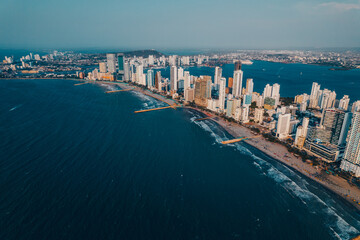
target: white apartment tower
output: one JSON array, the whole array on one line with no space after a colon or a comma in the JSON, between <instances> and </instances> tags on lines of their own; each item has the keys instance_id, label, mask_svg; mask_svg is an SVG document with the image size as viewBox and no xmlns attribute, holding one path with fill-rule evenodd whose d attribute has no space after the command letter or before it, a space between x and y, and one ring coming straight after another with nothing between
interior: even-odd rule
<instances>
[{"instance_id":1,"label":"white apartment tower","mask_svg":"<svg viewBox=\"0 0 360 240\"><path fill-rule=\"evenodd\" d=\"M170 72L170 89L176 91L177 91L177 81L178 81L177 77L178 71L177 73L177 68L176 66L172 66Z\"/></svg>"},{"instance_id":2,"label":"white apartment tower","mask_svg":"<svg viewBox=\"0 0 360 240\"><path fill-rule=\"evenodd\" d=\"M220 87L219 85L219 107L220 111L224 111L225 107L225 96L226 92L225 94L226 84L226 78L220 78L219 83Z\"/></svg>"},{"instance_id":3,"label":"white apartment tower","mask_svg":"<svg viewBox=\"0 0 360 240\"><path fill-rule=\"evenodd\" d=\"M289 113L287 114L283 114L279 115L277 126L277 137L280 139L284 139L288 137L290 126L291 114Z\"/></svg>"},{"instance_id":4,"label":"white apartment tower","mask_svg":"<svg viewBox=\"0 0 360 240\"><path fill-rule=\"evenodd\" d=\"M242 93L242 88L243 72L242 70L236 70L235 72L234 70L233 81L233 96L236 97L241 97Z\"/></svg>"}]
</instances>

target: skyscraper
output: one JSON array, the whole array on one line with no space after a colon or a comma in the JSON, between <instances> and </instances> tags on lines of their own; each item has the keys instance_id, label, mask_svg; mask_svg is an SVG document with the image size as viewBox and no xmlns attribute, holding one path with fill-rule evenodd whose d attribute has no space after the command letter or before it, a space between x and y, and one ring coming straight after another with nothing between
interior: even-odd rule
<instances>
[{"instance_id":1,"label":"skyscraper","mask_svg":"<svg viewBox=\"0 0 360 240\"><path fill-rule=\"evenodd\" d=\"M147 86L149 87L153 87L155 86L154 75L154 71L151 69L150 68L147 72Z\"/></svg>"},{"instance_id":2,"label":"skyscraper","mask_svg":"<svg viewBox=\"0 0 360 240\"><path fill-rule=\"evenodd\" d=\"M234 71L234 75L233 80L234 81L233 85L233 89L232 93L234 97L241 97L242 93L242 85L243 75L243 71L239 70L235 70L237 71Z\"/></svg>"},{"instance_id":3,"label":"skyscraper","mask_svg":"<svg viewBox=\"0 0 360 240\"><path fill-rule=\"evenodd\" d=\"M249 78L248 78L246 82L246 94L251 94L253 93L253 89L254 85L253 79Z\"/></svg>"},{"instance_id":4,"label":"skyscraper","mask_svg":"<svg viewBox=\"0 0 360 240\"><path fill-rule=\"evenodd\" d=\"M226 82L226 78L220 78L219 83L219 107L220 111L224 111L225 107L225 96Z\"/></svg>"},{"instance_id":5,"label":"skyscraper","mask_svg":"<svg viewBox=\"0 0 360 240\"><path fill-rule=\"evenodd\" d=\"M179 81L184 79L184 70L181 66L180 68L179 66L177 76L177 80Z\"/></svg>"},{"instance_id":6,"label":"skyscraper","mask_svg":"<svg viewBox=\"0 0 360 240\"><path fill-rule=\"evenodd\" d=\"M344 156L344 158L341 163L341 169L354 173L356 177L360 177L360 112L356 112L353 116L352 121L351 128L348 139Z\"/></svg>"},{"instance_id":7,"label":"skyscraper","mask_svg":"<svg viewBox=\"0 0 360 240\"><path fill-rule=\"evenodd\" d=\"M242 65L241 62L242 61L235 61L234 66L234 71L238 71L241 70Z\"/></svg>"},{"instance_id":8,"label":"skyscraper","mask_svg":"<svg viewBox=\"0 0 360 240\"><path fill-rule=\"evenodd\" d=\"M341 145L345 144L349 123L352 117L348 115L350 114L345 112L341 110L331 109L327 109L323 111L323 113L321 121L320 126L324 128L326 132L330 133L325 135L329 137L324 137L324 139L320 139L324 142L328 142L335 145ZM344 123L347 127L343 128Z\"/></svg>"},{"instance_id":9,"label":"skyscraper","mask_svg":"<svg viewBox=\"0 0 360 240\"><path fill-rule=\"evenodd\" d=\"M339 109L347 111L349 106L350 99L348 95L344 95L344 97L340 100L339 105Z\"/></svg>"},{"instance_id":10,"label":"skyscraper","mask_svg":"<svg viewBox=\"0 0 360 240\"><path fill-rule=\"evenodd\" d=\"M313 81L312 88L310 98L310 105L308 105L312 108L316 108L318 106L318 102L320 86L318 83L314 82Z\"/></svg>"},{"instance_id":11,"label":"skyscraper","mask_svg":"<svg viewBox=\"0 0 360 240\"><path fill-rule=\"evenodd\" d=\"M176 91L177 91L177 80L178 82L177 75L177 68L176 66L172 66L170 72L170 89Z\"/></svg>"},{"instance_id":12,"label":"skyscraper","mask_svg":"<svg viewBox=\"0 0 360 240\"><path fill-rule=\"evenodd\" d=\"M131 74L130 67L129 63L124 63L124 80L126 81L130 81L131 79Z\"/></svg>"},{"instance_id":13,"label":"skyscraper","mask_svg":"<svg viewBox=\"0 0 360 240\"><path fill-rule=\"evenodd\" d=\"M280 102L280 85L276 83L274 85L273 83L272 90L272 94L271 96L274 100L275 98L275 106L278 106Z\"/></svg>"},{"instance_id":14,"label":"skyscraper","mask_svg":"<svg viewBox=\"0 0 360 240\"><path fill-rule=\"evenodd\" d=\"M264 109L262 108L255 108L254 120L260 124L264 123L263 122Z\"/></svg>"},{"instance_id":15,"label":"skyscraper","mask_svg":"<svg viewBox=\"0 0 360 240\"><path fill-rule=\"evenodd\" d=\"M271 97L272 95L272 86L271 86L268 84L267 84L264 89L263 95L264 99L268 97Z\"/></svg>"},{"instance_id":16,"label":"skyscraper","mask_svg":"<svg viewBox=\"0 0 360 240\"><path fill-rule=\"evenodd\" d=\"M161 84L161 72L159 71L157 71L155 77L155 87L158 91L159 89L159 84Z\"/></svg>"},{"instance_id":17,"label":"skyscraper","mask_svg":"<svg viewBox=\"0 0 360 240\"><path fill-rule=\"evenodd\" d=\"M297 129L295 141L294 144L301 148L303 147L307 136L309 123L309 118L303 118L302 126L299 126Z\"/></svg>"},{"instance_id":18,"label":"skyscraper","mask_svg":"<svg viewBox=\"0 0 360 240\"><path fill-rule=\"evenodd\" d=\"M222 68L218 67L215 68L215 72L214 81L215 87L216 89L219 84L219 82L222 76Z\"/></svg>"},{"instance_id":19,"label":"skyscraper","mask_svg":"<svg viewBox=\"0 0 360 240\"><path fill-rule=\"evenodd\" d=\"M146 84L146 79L144 79L143 66L142 64L141 64L137 66L136 69L136 81L137 83L145 86Z\"/></svg>"},{"instance_id":20,"label":"skyscraper","mask_svg":"<svg viewBox=\"0 0 360 240\"><path fill-rule=\"evenodd\" d=\"M211 99L211 87L212 81L210 76L201 76L196 80L195 85L195 103L200 106L207 107L207 100L210 99Z\"/></svg>"},{"instance_id":21,"label":"skyscraper","mask_svg":"<svg viewBox=\"0 0 360 240\"><path fill-rule=\"evenodd\" d=\"M281 139L287 138L289 134L290 126L291 114L289 113L287 114L283 114L279 115L277 126L277 131L276 133L278 138Z\"/></svg>"},{"instance_id":22,"label":"skyscraper","mask_svg":"<svg viewBox=\"0 0 360 240\"><path fill-rule=\"evenodd\" d=\"M119 73L124 73L124 54L122 53L118 53L118 69Z\"/></svg>"},{"instance_id":23,"label":"skyscraper","mask_svg":"<svg viewBox=\"0 0 360 240\"><path fill-rule=\"evenodd\" d=\"M107 59L107 64L108 72L113 73L117 72L116 71L116 55L112 53L108 53L107 55L106 53Z\"/></svg>"},{"instance_id":24,"label":"skyscraper","mask_svg":"<svg viewBox=\"0 0 360 240\"><path fill-rule=\"evenodd\" d=\"M191 78L190 73L189 71L184 71L184 89L186 89L190 88L191 83L190 82Z\"/></svg>"},{"instance_id":25,"label":"skyscraper","mask_svg":"<svg viewBox=\"0 0 360 240\"><path fill-rule=\"evenodd\" d=\"M106 73L107 71L106 63L104 62L100 62L99 65L99 69L100 73Z\"/></svg>"}]
</instances>

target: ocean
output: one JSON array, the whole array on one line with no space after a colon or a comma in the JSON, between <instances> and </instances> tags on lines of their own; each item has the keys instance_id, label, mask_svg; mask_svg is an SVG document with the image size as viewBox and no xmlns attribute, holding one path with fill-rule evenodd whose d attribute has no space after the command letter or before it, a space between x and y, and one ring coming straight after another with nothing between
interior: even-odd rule
<instances>
[{"instance_id":1,"label":"ocean","mask_svg":"<svg viewBox=\"0 0 360 240\"><path fill-rule=\"evenodd\" d=\"M0 239L215 239L348 239L360 234L360 216L353 206L315 182L303 176L243 142L227 146L221 145L220 141L232 138L222 128L210 120L194 122L201 114L195 111L186 109L169 109L138 114L133 114L135 110L165 106L161 102L137 92L123 92L115 94L105 94L107 90L116 88L100 84L88 84L74 87L75 80L0 80L0 222Z\"/></svg>"},{"instance_id":2,"label":"ocean","mask_svg":"<svg viewBox=\"0 0 360 240\"><path fill-rule=\"evenodd\" d=\"M341 99L345 95L349 95L351 102L358 100L360 100L360 69L355 69L344 71L336 71L328 70L332 67L325 66L298 64L289 64L260 61L254 61L253 65L243 65L242 69L244 73L243 80L243 86L245 87L247 77L248 78L253 78L254 82L254 91L262 94L266 84L272 84L276 83L280 84L280 95L283 97L293 97L300 94L305 93L310 95L313 81L321 84L321 89L327 88L337 93L337 99ZM191 75L197 76L204 75L214 76L215 68L205 67L185 67L184 70L189 71ZM226 64L222 66L223 72L223 77L233 77L234 64ZM166 68L161 70L162 76L170 78L170 68Z\"/></svg>"}]
</instances>

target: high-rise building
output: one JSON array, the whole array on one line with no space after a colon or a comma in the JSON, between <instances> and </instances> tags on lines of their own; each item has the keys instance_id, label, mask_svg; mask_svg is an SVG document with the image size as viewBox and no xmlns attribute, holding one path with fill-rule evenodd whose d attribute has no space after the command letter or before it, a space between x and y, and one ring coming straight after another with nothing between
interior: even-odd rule
<instances>
[{"instance_id":1,"label":"high-rise building","mask_svg":"<svg viewBox=\"0 0 360 240\"><path fill-rule=\"evenodd\" d=\"M241 110L241 122L244 123L248 123L249 121L249 106L244 106L240 108Z\"/></svg>"},{"instance_id":2,"label":"high-rise building","mask_svg":"<svg viewBox=\"0 0 360 240\"><path fill-rule=\"evenodd\" d=\"M159 86L161 86L161 72L159 71L157 71L155 77L155 88L159 91L161 91L161 89L159 89Z\"/></svg>"},{"instance_id":3,"label":"high-rise building","mask_svg":"<svg viewBox=\"0 0 360 240\"><path fill-rule=\"evenodd\" d=\"M276 83L274 84L273 85L272 90L272 94L271 96L274 100L275 98L275 106L278 106L280 102L280 85Z\"/></svg>"},{"instance_id":4,"label":"high-rise building","mask_svg":"<svg viewBox=\"0 0 360 240\"><path fill-rule=\"evenodd\" d=\"M228 82L228 88L231 88L232 90L233 86L233 78L229 77Z\"/></svg>"},{"instance_id":5,"label":"high-rise building","mask_svg":"<svg viewBox=\"0 0 360 240\"><path fill-rule=\"evenodd\" d=\"M107 71L107 67L105 62L101 62L100 61L99 66L100 73L106 73Z\"/></svg>"},{"instance_id":6,"label":"high-rise building","mask_svg":"<svg viewBox=\"0 0 360 240\"><path fill-rule=\"evenodd\" d=\"M224 111L225 107L225 98L226 92L225 94L226 84L226 78L220 78L219 83L219 109L220 111Z\"/></svg>"},{"instance_id":7,"label":"high-rise building","mask_svg":"<svg viewBox=\"0 0 360 240\"><path fill-rule=\"evenodd\" d=\"M244 94L252 94L253 92L254 84L253 79L249 78L248 78L246 82L246 93Z\"/></svg>"},{"instance_id":8,"label":"high-rise building","mask_svg":"<svg viewBox=\"0 0 360 240\"><path fill-rule=\"evenodd\" d=\"M234 97L241 97L242 93L242 85L243 75L243 71L239 70L235 70L237 71L234 71L234 75L233 80L234 81L232 94L233 94Z\"/></svg>"},{"instance_id":9,"label":"high-rise building","mask_svg":"<svg viewBox=\"0 0 360 240\"><path fill-rule=\"evenodd\" d=\"M255 108L254 121L260 124L264 123L263 122L264 109L262 108Z\"/></svg>"},{"instance_id":10,"label":"high-rise building","mask_svg":"<svg viewBox=\"0 0 360 240\"><path fill-rule=\"evenodd\" d=\"M119 73L124 73L124 54L122 53L118 53L118 69Z\"/></svg>"},{"instance_id":11,"label":"high-rise building","mask_svg":"<svg viewBox=\"0 0 360 240\"><path fill-rule=\"evenodd\" d=\"M295 141L295 145L301 148L303 147L307 136L309 123L309 118L303 118L302 126L299 126L297 129Z\"/></svg>"},{"instance_id":12,"label":"high-rise building","mask_svg":"<svg viewBox=\"0 0 360 240\"><path fill-rule=\"evenodd\" d=\"M360 112L360 100L357 101L352 104L352 108L351 111L352 113L359 112Z\"/></svg>"},{"instance_id":13,"label":"high-rise building","mask_svg":"<svg viewBox=\"0 0 360 240\"><path fill-rule=\"evenodd\" d=\"M172 66L176 66L177 62L177 56L176 55L173 55L169 56L169 65Z\"/></svg>"},{"instance_id":14,"label":"high-rise building","mask_svg":"<svg viewBox=\"0 0 360 240\"><path fill-rule=\"evenodd\" d=\"M215 68L215 72L214 81L215 87L216 89L219 84L219 82L222 76L222 68L218 67Z\"/></svg>"},{"instance_id":15,"label":"high-rise building","mask_svg":"<svg viewBox=\"0 0 360 240\"><path fill-rule=\"evenodd\" d=\"M268 84L267 84L264 89L263 96L264 99L272 96L272 86L271 86Z\"/></svg>"},{"instance_id":16,"label":"high-rise building","mask_svg":"<svg viewBox=\"0 0 360 240\"><path fill-rule=\"evenodd\" d=\"M107 59L107 64L108 72L113 73L117 72L116 71L116 55L112 53L108 53L107 55L106 53Z\"/></svg>"},{"instance_id":17,"label":"high-rise building","mask_svg":"<svg viewBox=\"0 0 360 240\"><path fill-rule=\"evenodd\" d=\"M331 109L327 109L323 111L323 113L321 121L320 126L324 128L326 132L330 133L326 136L330 136L328 140L326 137L323 140L322 138L323 142L328 142L335 145L344 145L345 143L346 138L351 118L350 113L345 113L345 112L341 110ZM343 127L343 126L347 126L348 127Z\"/></svg>"},{"instance_id":18,"label":"high-rise building","mask_svg":"<svg viewBox=\"0 0 360 240\"><path fill-rule=\"evenodd\" d=\"M238 71L241 70L242 65L241 62L242 61L235 61L234 66L234 71Z\"/></svg>"},{"instance_id":19,"label":"high-rise building","mask_svg":"<svg viewBox=\"0 0 360 240\"><path fill-rule=\"evenodd\" d=\"M314 82L313 81L312 88L310 96L310 103L309 107L314 108L318 107L318 100L319 96L320 86L318 83Z\"/></svg>"},{"instance_id":20,"label":"high-rise building","mask_svg":"<svg viewBox=\"0 0 360 240\"><path fill-rule=\"evenodd\" d=\"M131 79L131 72L129 63L124 63L124 80L126 81L130 81Z\"/></svg>"},{"instance_id":21,"label":"high-rise building","mask_svg":"<svg viewBox=\"0 0 360 240\"><path fill-rule=\"evenodd\" d=\"M210 76L201 76L196 80L195 85L195 103L200 106L207 107L207 100L211 99L211 87L212 81Z\"/></svg>"},{"instance_id":22,"label":"high-rise building","mask_svg":"<svg viewBox=\"0 0 360 240\"><path fill-rule=\"evenodd\" d=\"M347 111L349 106L350 99L348 95L344 95L344 97L340 100L339 105L339 109Z\"/></svg>"},{"instance_id":23,"label":"high-rise building","mask_svg":"<svg viewBox=\"0 0 360 240\"><path fill-rule=\"evenodd\" d=\"M150 68L147 72L147 86L149 87L153 87L155 86L154 75L154 71L151 69Z\"/></svg>"},{"instance_id":24,"label":"high-rise building","mask_svg":"<svg viewBox=\"0 0 360 240\"><path fill-rule=\"evenodd\" d=\"M244 95L243 98L243 106L250 106L252 102L252 95L248 94L246 95Z\"/></svg>"},{"instance_id":25,"label":"high-rise building","mask_svg":"<svg viewBox=\"0 0 360 240\"><path fill-rule=\"evenodd\" d=\"M234 100L232 99L228 99L226 103L227 103L226 106L227 104L226 109L226 116L228 117L232 117L233 110Z\"/></svg>"},{"instance_id":26,"label":"high-rise building","mask_svg":"<svg viewBox=\"0 0 360 240\"><path fill-rule=\"evenodd\" d=\"M340 166L342 170L352 172L356 177L360 177L360 112L356 112L353 116L351 125L351 129L349 133L348 140L346 146L345 154Z\"/></svg>"},{"instance_id":27,"label":"high-rise building","mask_svg":"<svg viewBox=\"0 0 360 240\"><path fill-rule=\"evenodd\" d=\"M136 67L136 82L141 85L145 86L146 84L146 80L144 76L143 70L143 66L144 65L140 64Z\"/></svg>"},{"instance_id":28,"label":"high-rise building","mask_svg":"<svg viewBox=\"0 0 360 240\"><path fill-rule=\"evenodd\" d=\"M172 66L170 70L170 89L174 91L177 91L177 84L178 80L177 76L178 72L177 73L177 68L176 66Z\"/></svg>"},{"instance_id":29,"label":"high-rise building","mask_svg":"<svg viewBox=\"0 0 360 240\"><path fill-rule=\"evenodd\" d=\"M287 113L289 114L283 114L279 115L277 126L277 131L276 133L278 138L281 139L287 138L289 134L290 128L290 126L291 114Z\"/></svg>"},{"instance_id":30,"label":"high-rise building","mask_svg":"<svg viewBox=\"0 0 360 240\"><path fill-rule=\"evenodd\" d=\"M191 84L191 79L190 72L188 71L184 71L184 88L185 90L189 88L190 88Z\"/></svg>"},{"instance_id":31,"label":"high-rise building","mask_svg":"<svg viewBox=\"0 0 360 240\"><path fill-rule=\"evenodd\" d=\"M193 102L195 98L194 96L195 92L193 88L189 88L185 89L184 93L184 97L186 102Z\"/></svg>"},{"instance_id":32,"label":"high-rise building","mask_svg":"<svg viewBox=\"0 0 360 240\"><path fill-rule=\"evenodd\" d=\"M327 90L329 89L324 89L319 99L319 104L321 109L333 108L335 104L336 97L336 93L333 91Z\"/></svg>"},{"instance_id":33,"label":"high-rise building","mask_svg":"<svg viewBox=\"0 0 360 240\"><path fill-rule=\"evenodd\" d=\"M181 66L180 68L179 66L177 76L177 80L179 81L184 79L184 70Z\"/></svg>"}]
</instances>

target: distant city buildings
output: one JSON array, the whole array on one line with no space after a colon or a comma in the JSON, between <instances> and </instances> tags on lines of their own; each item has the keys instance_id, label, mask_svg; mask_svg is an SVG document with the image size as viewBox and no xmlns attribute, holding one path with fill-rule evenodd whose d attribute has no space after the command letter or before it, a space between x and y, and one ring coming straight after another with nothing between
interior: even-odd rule
<instances>
[{"instance_id":1,"label":"distant city buildings","mask_svg":"<svg viewBox=\"0 0 360 240\"><path fill-rule=\"evenodd\" d=\"M15 59L11 56L4 59L2 65L2 73L20 72L25 74L40 73L44 67L44 63L48 62L50 72L60 61L71 63L75 62L80 65L84 62L87 70L70 66L63 68L67 64L58 64L63 71L75 71L74 77L82 79L101 81L125 81L175 99L180 102L203 108L225 118L229 121L234 121L250 127L259 128L261 132L265 132L309 154L329 163L341 161L341 167L344 171L348 171L356 176L360 176L358 153L359 139L359 124L360 100L351 102L349 95L345 95L338 97L335 91L323 88L315 81L307 93L301 93L292 100L280 97L280 85L276 83L257 87L265 90L259 93L253 90L257 79L248 78L243 82L244 73L242 68L244 64L252 64L252 61L241 61L238 54L215 56L198 55L194 56L168 56L152 54L145 56L127 56L122 53L109 53L87 59L78 54L69 55L55 51L47 55L31 54ZM193 76L186 66L209 66L214 67L214 76ZM296 58L273 56L268 52L262 52L259 56L272 61L277 61L281 59L305 61L311 62L310 58L305 55ZM223 75L223 69L221 64L234 62L234 70L227 80ZM243 58L255 59L251 52L241 52ZM165 69L164 77L159 69ZM91 69L87 66L96 66ZM58 73L58 77L64 76ZM356 62L352 62L353 67Z\"/></svg>"}]
</instances>

